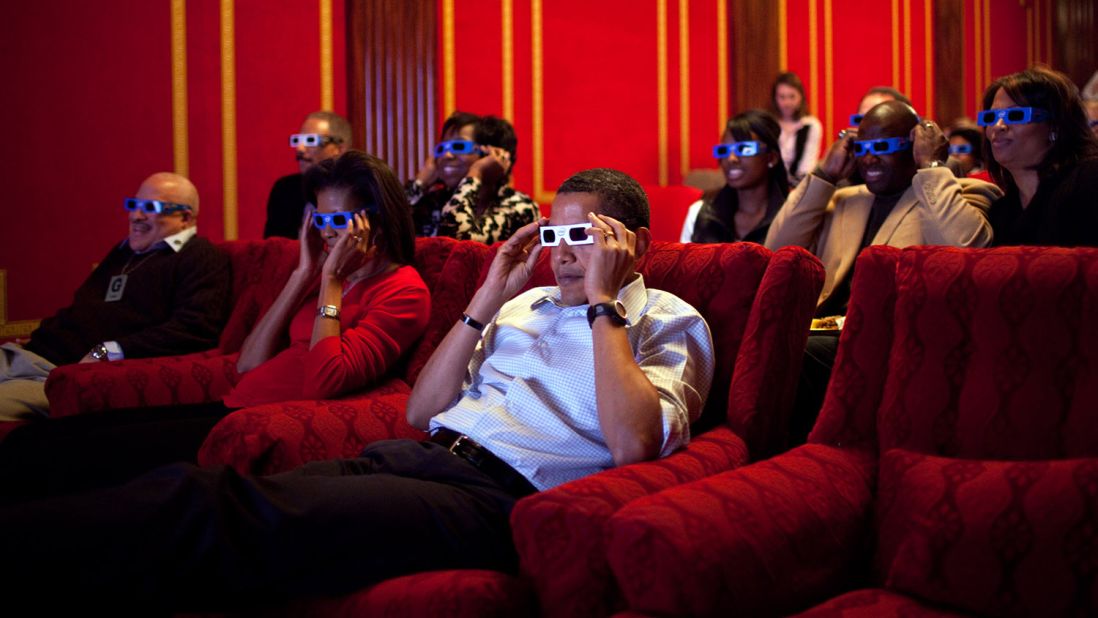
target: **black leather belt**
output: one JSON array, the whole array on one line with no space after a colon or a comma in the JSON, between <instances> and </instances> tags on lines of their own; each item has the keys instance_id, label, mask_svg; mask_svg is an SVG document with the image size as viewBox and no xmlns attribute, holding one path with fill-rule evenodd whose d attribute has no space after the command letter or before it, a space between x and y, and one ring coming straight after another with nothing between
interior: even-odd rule
<instances>
[{"instance_id":1,"label":"black leather belt","mask_svg":"<svg viewBox=\"0 0 1098 618\"><path fill-rule=\"evenodd\" d=\"M462 458L492 478L502 487L515 496L520 498L537 492L536 488L522 475L482 446L467 436L446 428L439 428L429 437L429 441L444 447L452 453Z\"/></svg>"}]
</instances>

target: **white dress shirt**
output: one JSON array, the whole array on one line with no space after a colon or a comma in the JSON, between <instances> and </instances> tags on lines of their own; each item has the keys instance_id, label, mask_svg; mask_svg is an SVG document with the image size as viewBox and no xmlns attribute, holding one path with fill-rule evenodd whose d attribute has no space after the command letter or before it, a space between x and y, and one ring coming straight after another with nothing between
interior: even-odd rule
<instances>
[{"instance_id":1,"label":"white dress shirt","mask_svg":"<svg viewBox=\"0 0 1098 618\"><path fill-rule=\"evenodd\" d=\"M468 435L525 476L539 491L615 466L600 427L595 392L593 337L586 318L588 305L561 306L559 287L534 288L506 303L486 330L472 357L462 393L453 404L430 420L431 431L443 427ZM663 430L662 457L689 442L689 425L699 417L712 379L714 356L710 330L696 309L669 292L646 289L641 275L620 290L619 298L628 310L627 335L637 363L660 394Z\"/></svg>"}]
</instances>

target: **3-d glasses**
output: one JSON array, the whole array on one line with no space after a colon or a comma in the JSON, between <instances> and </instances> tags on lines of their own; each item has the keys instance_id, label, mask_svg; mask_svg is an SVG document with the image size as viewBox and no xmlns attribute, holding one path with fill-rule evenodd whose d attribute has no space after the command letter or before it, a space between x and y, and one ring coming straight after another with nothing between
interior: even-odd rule
<instances>
[{"instance_id":1,"label":"3-d glasses","mask_svg":"<svg viewBox=\"0 0 1098 618\"><path fill-rule=\"evenodd\" d=\"M850 126L859 126L866 114L855 113L850 115L848 119ZM917 118L918 122L922 123L922 118L918 115Z\"/></svg>"},{"instance_id":2,"label":"3-d glasses","mask_svg":"<svg viewBox=\"0 0 1098 618\"><path fill-rule=\"evenodd\" d=\"M148 214L166 215L181 211L192 211L191 206L159 200L131 198L124 199L124 208L128 211L132 212L139 209Z\"/></svg>"},{"instance_id":3,"label":"3-d glasses","mask_svg":"<svg viewBox=\"0 0 1098 618\"><path fill-rule=\"evenodd\" d=\"M766 148L757 141L741 141L730 143L718 144L713 147L713 157L719 159L727 158L730 154L734 153L738 157L751 157L757 155Z\"/></svg>"},{"instance_id":4,"label":"3-d glasses","mask_svg":"<svg viewBox=\"0 0 1098 618\"><path fill-rule=\"evenodd\" d=\"M973 151L973 146L970 144L955 144L949 146L949 154L952 155L971 154Z\"/></svg>"},{"instance_id":5,"label":"3-d glasses","mask_svg":"<svg viewBox=\"0 0 1098 618\"><path fill-rule=\"evenodd\" d=\"M912 143L910 139L899 137L868 140L855 140L853 143L855 157L861 157L868 154L881 155L890 154L912 148Z\"/></svg>"},{"instance_id":6,"label":"3-d glasses","mask_svg":"<svg viewBox=\"0 0 1098 618\"><path fill-rule=\"evenodd\" d=\"M979 126L993 126L1000 120L1009 125L1018 124L1025 124L1044 121L1048 119L1049 115L1047 111L1043 109L1030 107L1014 107L1002 109L985 110L977 113L977 122Z\"/></svg>"},{"instance_id":7,"label":"3-d glasses","mask_svg":"<svg viewBox=\"0 0 1098 618\"><path fill-rule=\"evenodd\" d=\"M322 230L326 227L330 226L334 229L346 229L352 220L356 211L338 211L330 213L320 213L318 212L313 214L313 225L317 228Z\"/></svg>"},{"instance_id":8,"label":"3-d glasses","mask_svg":"<svg viewBox=\"0 0 1098 618\"><path fill-rule=\"evenodd\" d=\"M594 243L594 237L586 234L586 230L592 227L591 222L571 225L545 226L540 227L540 238L542 246L558 246L563 239L568 245L585 245Z\"/></svg>"},{"instance_id":9,"label":"3-d glasses","mask_svg":"<svg viewBox=\"0 0 1098 618\"><path fill-rule=\"evenodd\" d=\"M442 157L445 153L449 152L455 155L474 154L479 154L480 150L474 142L469 140L449 140L437 144L434 149L434 157Z\"/></svg>"},{"instance_id":10,"label":"3-d glasses","mask_svg":"<svg viewBox=\"0 0 1098 618\"><path fill-rule=\"evenodd\" d=\"M303 133L299 134L292 134L289 139L289 146L295 148L300 145L308 147L319 147L324 145L329 142L339 143L339 139L333 136L310 133Z\"/></svg>"}]
</instances>

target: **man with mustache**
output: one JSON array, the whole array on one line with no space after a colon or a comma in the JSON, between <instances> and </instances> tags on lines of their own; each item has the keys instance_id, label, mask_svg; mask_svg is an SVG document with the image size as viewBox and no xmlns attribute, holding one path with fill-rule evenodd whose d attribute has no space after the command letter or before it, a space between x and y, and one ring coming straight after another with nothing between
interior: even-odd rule
<instances>
[{"instance_id":1,"label":"man with mustache","mask_svg":"<svg viewBox=\"0 0 1098 618\"><path fill-rule=\"evenodd\" d=\"M72 304L42 322L23 346L11 342L0 347L0 421L30 418L37 414L48 414L49 406L43 387L49 372L58 365L79 362L96 362L187 353L214 347L229 312L231 281L228 257L207 240L196 236L199 200L197 190L187 178L163 171L149 176L141 185L135 197L124 200L129 222L129 236L110 251L75 293Z\"/></svg>"},{"instance_id":2,"label":"man with mustache","mask_svg":"<svg viewBox=\"0 0 1098 618\"><path fill-rule=\"evenodd\" d=\"M353 135L350 123L343 117L331 111L317 111L306 115L299 132L290 136L289 143L294 150L300 173L283 176L276 181L270 192L267 207L267 217L263 237L279 236L293 239L297 239L307 202L302 176L312 166L326 159L337 157L345 152L351 147Z\"/></svg>"},{"instance_id":3,"label":"man with mustache","mask_svg":"<svg viewBox=\"0 0 1098 618\"><path fill-rule=\"evenodd\" d=\"M1003 194L995 185L975 179L957 178L946 165L949 143L934 121L921 121L912 106L894 99L871 107L857 128L847 129L831 147L822 163L791 192L770 226L765 243L770 250L790 245L803 246L822 260L826 271L824 284L818 300L817 317L843 316L846 312L855 261L861 250L870 245L910 246L923 244L980 247L989 245L993 234L986 214L991 204ZM803 442L819 411L834 362L838 337L826 335L809 336L791 423L791 445ZM856 172L866 183L839 189L837 185Z\"/></svg>"}]
</instances>

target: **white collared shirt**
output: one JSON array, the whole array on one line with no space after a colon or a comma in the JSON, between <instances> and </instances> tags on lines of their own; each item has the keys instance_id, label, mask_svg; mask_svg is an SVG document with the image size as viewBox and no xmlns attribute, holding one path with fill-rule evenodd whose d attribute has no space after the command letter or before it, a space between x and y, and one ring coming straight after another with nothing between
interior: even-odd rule
<instances>
[{"instance_id":1,"label":"white collared shirt","mask_svg":"<svg viewBox=\"0 0 1098 618\"><path fill-rule=\"evenodd\" d=\"M430 420L431 431L442 426L469 436L524 475L539 491L615 466L600 427L596 402L592 332L586 318L588 305L562 306L558 287L544 287L531 290L506 303L486 330L473 355L462 393L456 402ZM700 414L712 379L714 356L710 330L696 309L669 292L646 289L640 275L618 294L628 313L627 335L636 361L659 393L663 420L662 457L689 442L689 426Z\"/></svg>"},{"instance_id":2,"label":"white collared shirt","mask_svg":"<svg viewBox=\"0 0 1098 618\"><path fill-rule=\"evenodd\" d=\"M197 234L197 224L172 235L167 236L152 245L144 251L141 254L167 247L178 253L185 245L189 241ZM128 246L128 238L121 242L121 246Z\"/></svg>"}]
</instances>

